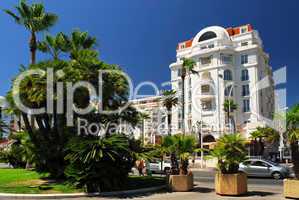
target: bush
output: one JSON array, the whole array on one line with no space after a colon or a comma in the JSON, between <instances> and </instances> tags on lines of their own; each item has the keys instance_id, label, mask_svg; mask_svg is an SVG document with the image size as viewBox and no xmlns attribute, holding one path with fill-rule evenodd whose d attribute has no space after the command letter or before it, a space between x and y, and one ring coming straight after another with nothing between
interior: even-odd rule
<instances>
[{"instance_id":1,"label":"bush","mask_svg":"<svg viewBox=\"0 0 299 200\"><path fill-rule=\"evenodd\" d=\"M84 187L87 192L97 192L117 190L124 188L126 186L128 179L128 174L133 166L136 159L136 152L133 152L130 140L126 137L122 135L113 135L106 138L102 138L93 136L77 137L73 138L69 143L67 147L68 155L67 153L66 159L70 164L66 167L65 173L69 181L74 185L78 187Z\"/></svg>"},{"instance_id":2,"label":"bush","mask_svg":"<svg viewBox=\"0 0 299 200\"><path fill-rule=\"evenodd\" d=\"M245 145L245 141L241 136L240 134L229 134L223 136L218 140L214 149L210 151L211 156L217 158L218 160L218 169L224 174L231 174L238 173L239 168L239 164L247 160L247 151Z\"/></svg>"}]
</instances>

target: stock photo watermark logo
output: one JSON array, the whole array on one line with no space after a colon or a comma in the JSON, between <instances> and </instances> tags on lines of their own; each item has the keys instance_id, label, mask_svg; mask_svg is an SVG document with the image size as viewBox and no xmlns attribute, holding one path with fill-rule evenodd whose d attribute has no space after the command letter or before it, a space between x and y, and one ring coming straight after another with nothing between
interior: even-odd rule
<instances>
[{"instance_id":1,"label":"stock photo watermark logo","mask_svg":"<svg viewBox=\"0 0 299 200\"><path fill-rule=\"evenodd\" d=\"M54 95L57 99L56 110L57 114L66 114L67 126L74 127L74 113L81 115L85 115L90 113L96 109L98 113L107 115L118 114L125 110L132 103L129 101L125 102L123 105L113 110L103 110L103 92L103 75L111 73L116 73L122 76L128 84L128 98L129 100L147 97L150 95L140 95L139 92L143 87L148 86L154 89L154 95L160 96L162 102L164 97L160 93L159 87L155 83L148 81L140 82L134 90L133 82L129 75L119 70L99 70L98 77L98 83L97 87L87 81L80 81L75 83L54 81L57 78L61 78L65 76L64 72L61 70L54 73L53 68L47 68L46 71L38 69L32 70L28 70L20 74L15 80L13 86L13 99L15 104L20 111L29 115L37 115L45 113L49 114L53 114L54 110ZM284 67L272 72L274 73L261 78L256 77L256 81L250 82L250 112L258 121L263 122L267 125L281 132L285 130L285 120L284 116L286 105L286 87L276 89L275 86L285 84L286 82L286 67ZM231 95L236 90L240 90L241 84L234 81L218 81L216 85L214 80L210 79L208 80L202 76L192 84L192 88L191 92L192 98L192 113L202 113L205 109L202 100L206 95L213 95L215 99L212 106L217 108L213 110L218 116L218 126L213 123L213 131L219 131L223 129L223 126L232 125L220 123L223 110L220 100L220 97L235 99L239 97ZM37 76L46 79L46 106L38 109L28 108L22 101L20 95L20 86L23 80L31 76ZM260 91L267 88L273 90L273 97L269 96L268 98L274 98L273 114L281 117L263 116L257 106L253 104L260 101ZM87 120L79 119L77 120L78 131L82 130L87 133L98 134L107 131L108 126L99 124L88 124ZM84 88L88 91L90 99L88 106L84 108L78 108L74 103L74 93L79 88ZM181 111L181 100L180 103L171 110L171 115ZM212 91L207 94L202 91L202 85L209 85ZM166 122L159 124L158 134L165 134L165 130L159 127L166 126ZM114 127L113 130L122 130L121 124L110 124L109 128ZM161 85L162 87L169 86L174 87L171 82L166 82ZM177 89L176 97L180 98L181 92ZM168 115L167 110L160 108L165 115ZM228 88L227 94L224 92ZM56 89L54 94L54 86Z\"/></svg>"}]
</instances>

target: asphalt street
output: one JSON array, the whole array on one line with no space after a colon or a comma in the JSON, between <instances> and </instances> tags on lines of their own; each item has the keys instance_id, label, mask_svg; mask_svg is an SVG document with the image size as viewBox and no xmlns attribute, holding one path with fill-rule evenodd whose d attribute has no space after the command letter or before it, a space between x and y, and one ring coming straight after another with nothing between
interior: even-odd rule
<instances>
[{"instance_id":1,"label":"asphalt street","mask_svg":"<svg viewBox=\"0 0 299 200\"><path fill-rule=\"evenodd\" d=\"M264 186L268 188L273 188L273 189L277 188L281 188L283 185L283 180L277 180L270 178L264 178L248 177L248 186L251 187L262 187ZM215 172L207 171L193 171L194 177L195 182L206 183L214 184L214 182Z\"/></svg>"}]
</instances>

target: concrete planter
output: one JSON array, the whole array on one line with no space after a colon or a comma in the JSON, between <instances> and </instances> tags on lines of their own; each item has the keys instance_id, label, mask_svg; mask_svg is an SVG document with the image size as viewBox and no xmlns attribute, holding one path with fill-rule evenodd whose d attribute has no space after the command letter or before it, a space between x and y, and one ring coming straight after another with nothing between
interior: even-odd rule
<instances>
[{"instance_id":1,"label":"concrete planter","mask_svg":"<svg viewBox=\"0 0 299 200\"><path fill-rule=\"evenodd\" d=\"M299 198L299 180L291 179L284 179L284 196L287 198Z\"/></svg>"},{"instance_id":2,"label":"concrete planter","mask_svg":"<svg viewBox=\"0 0 299 200\"><path fill-rule=\"evenodd\" d=\"M177 192L185 192L189 191L193 189L193 185L194 181L193 179L193 175L192 174L190 175L170 175L169 180L169 187L172 191Z\"/></svg>"},{"instance_id":3,"label":"concrete planter","mask_svg":"<svg viewBox=\"0 0 299 200\"><path fill-rule=\"evenodd\" d=\"M236 196L241 195L247 193L247 176L245 173L231 174L223 174L219 172L216 173L215 182L215 189L217 194L222 195Z\"/></svg>"}]
</instances>

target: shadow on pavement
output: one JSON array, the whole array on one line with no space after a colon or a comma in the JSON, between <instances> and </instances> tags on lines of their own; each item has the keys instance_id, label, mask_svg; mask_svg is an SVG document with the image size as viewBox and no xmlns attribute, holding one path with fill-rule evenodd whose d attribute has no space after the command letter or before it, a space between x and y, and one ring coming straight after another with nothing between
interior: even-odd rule
<instances>
[{"instance_id":1,"label":"shadow on pavement","mask_svg":"<svg viewBox=\"0 0 299 200\"><path fill-rule=\"evenodd\" d=\"M278 194L276 193L270 192L260 191L247 191L249 192L245 195L243 196L262 196L260 197L271 196Z\"/></svg>"},{"instance_id":2,"label":"shadow on pavement","mask_svg":"<svg viewBox=\"0 0 299 200\"><path fill-rule=\"evenodd\" d=\"M192 192L207 193L214 192L214 189L203 187L197 187L199 186L195 187L192 191Z\"/></svg>"}]
</instances>

